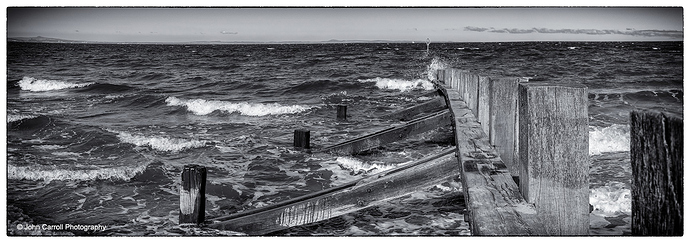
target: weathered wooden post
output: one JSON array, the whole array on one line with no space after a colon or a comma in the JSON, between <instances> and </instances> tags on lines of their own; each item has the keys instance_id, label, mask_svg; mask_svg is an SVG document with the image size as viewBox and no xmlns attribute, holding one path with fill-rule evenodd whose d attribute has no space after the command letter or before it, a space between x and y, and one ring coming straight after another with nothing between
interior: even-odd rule
<instances>
[{"instance_id":1,"label":"weathered wooden post","mask_svg":"<svg viewBox=\"0 0 690 242\"><path fill-rule=\"evenodd\" d=\"M182 178L180 193L180 205L179 224L202 224L205 220L205 193L207 172L205 167L199 165L191 164L189 165L185 165L181 174Z\"/></svg>"},{"instance_id":2,"label":"weathered wooden post","mask_svg":"<svg viewBox=\"0 0 690 242\"><path fill-rule=\"evenodd\" d=\"M347 106L345 105L337 105L337 120L344 121L348 120L347 119Z\"/></svg>"},{"instance_id":3,"label":"weathered wooden post","mask_svg":"<svg viewBox=\"0 0 690 242\"><path fill-rule=\"evenodd\" d=\"M298 148L309 149L310 149L310 131L308 130L301 129L299 130L295 130L294 133L294 137L293 146Z\"/></svg>"},{"instance_id":4,"label":"weathered wooden post","mask_svg":"<svg viewBox=\"0 0 690 242\"><path fill-rule=\"evenodd\" d=\"M482 129L487 136L488 137L490 133L490 113L491 91L491 78L484 76L478 76L477 95L477 115L476 117L482 128Z\"/></svg>"},{"instance_id":5,"label":"weathered wooden post","mask_svg":"<svg viewBox=\"0 0 690 242\"><path fill-rule=\"evenodd\" d=\"M631 143L630 150L633 177L632 182L632 214L631 229L633 235L654 236L683 236L683 122L681 118L667 114L654 112L634 111L631 114L631 134L630 139Z\"/></svg>"},{"instance_id":6,"label":"weathered wooden post","mask_svg":"<svg viewBox=\"0 0 690 242\"><path fill-rule=\"evenodd\" d=\"M478 101L479 77L477 74L467 73L467 83L466 87L467 98L465 101L475 117L479 117L478 112Z\"/></svg>"},{"instance_id":7,"label":"weathered wooden post","mask_svg":"<svg viewBox=\"0 0 690 242\"><path fill-rule=\"evenodd\" d=\"M491 143L496 148L505 164L513 177L516 178L519 176L519 161L517 158L517 148L516 144L518 139L517 127L519 127L518 122L517 110L518 94L518 78L491 78L490 83L490 115L489 113L490 125L488 135Z\"/></svg>"},{"instance_id":8,"label":"weathered wooden post","mask_svg":"<svg viewBox=\"0 0 690 242\"><path fill-rule=\"evenodd\" d=\"M445 75L447 69L440 69L438 70L437 71L436 80L440 82L442 84L447 84L446 80Z\"/></svg>"},{"instance_id":9,"label":"weathered wooden post","mask_svg":"<svg viewBox=\"0 0 690 242\"><path fill-rule=\"evenodd\" d=\"M522 82L519 86L519 120L520 128L519 139L520 179L520 190L527 202L534 203L537 211L537 216L542 220L548 235L587 235L589 230L589 174L587 88L583 86L560 86Z\"/></svg>"}]
</instances>

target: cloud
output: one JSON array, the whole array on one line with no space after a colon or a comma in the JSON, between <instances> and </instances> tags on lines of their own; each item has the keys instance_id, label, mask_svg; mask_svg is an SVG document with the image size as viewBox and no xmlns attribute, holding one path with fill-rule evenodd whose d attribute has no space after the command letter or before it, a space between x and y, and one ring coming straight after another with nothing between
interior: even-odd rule
<instances>
[{"instance_id":1,"label":"cloud","mask_svg":"<svg viewBox=\"0 0 690 242\"><path fill-rule=\"evenodd\" d=\"M233 34L234 35L239 33L237 32L223 31L219 32L222 34Z\"/></svg>"},{"instance_id":2,"label":"cloud","mask_svg":"<svg viewBox=\"0 0 690 242\"><path fill-rule=\"evenodd\" d=\"M569 34L603 35L613 35L611 34L650 37L658 37L683 38L683 31L669 30L636 30L632 28L628 28L624 31L618 30L594 29L558 29L538 28L524 29L510 28L512 29L505 28L497 29L493 27L489 28L470 26L466 26L463 31L484 32L498 33L519 34L537 33L550 34L560 33Z\"/></svg>"}]
</instances>

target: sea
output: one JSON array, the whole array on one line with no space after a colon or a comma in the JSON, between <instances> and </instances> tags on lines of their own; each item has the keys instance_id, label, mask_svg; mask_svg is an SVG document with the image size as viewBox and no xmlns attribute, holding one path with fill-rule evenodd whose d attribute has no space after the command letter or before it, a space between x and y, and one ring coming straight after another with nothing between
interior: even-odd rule
<instances>
[{"instance_id":1,"label":"sea","mask_svg":"<svg viewBox=\"0 0 690 242\"><path fill-rule=\"evenodd\" d=\"M661 111L683 116L683 42L488 42L456 43L366 43L285 44L95 44L7 42L6 118L6 166L8 235L169 236L240 236L242 232L178 226L180 174L186 164L199 164L208 168L206 217L210 219L268 205L349 182L434 154L454 145L451 130L446 126L358 155L346 156L317 152L321 148L402 123L381 116L430 100L425 94L432 92L436 69L457 68L488 76L525 77L531 82L578 83L588 86L590 177L590 235L630 235L631 181L629 112L636 109ZM353 213L268 234L274 236L470 236L469 224L463 218L464 200L459 177L451 177L435 186ZM295 129L310 129L313 153L291 147ZM348 105L348 120L336 120L336 105ZM80 225L66 230L63 225Z\"/></svg>"}]
</instances>

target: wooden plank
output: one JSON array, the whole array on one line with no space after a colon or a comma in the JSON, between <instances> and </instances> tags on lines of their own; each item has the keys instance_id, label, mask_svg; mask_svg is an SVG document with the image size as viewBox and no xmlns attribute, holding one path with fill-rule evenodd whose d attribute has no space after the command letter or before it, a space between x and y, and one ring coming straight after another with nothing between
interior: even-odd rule
<instances>
[{"instance_id":1,"label":"wooden plank","mask_svg":"<svg viewBox=\"0 0 690 242\"><path fill-rule=\"evenodd\" d=\"M452 147L439 154L431 156L401 167L379 173L355 182L300 197L254 210L214 219L214 223L210 224L211 228L241 232L251 235L260 235L287 228L311 223L324 220L377 205L389 200L403 196L440 183L447 179L459 176L460 169Z\"/></svg>"},{"instance_id":2,"label":"wooden plank","mask_svg":"<svg viewBox=\"0 0 690 242\"><path fill-rule=\"evenodd\" d=\"M490 141L498 152L502 160L508 168L511 174L515 177L519 176L519 163L517 159L516 141L518 138L516 130L518 126L517 106L518 78L492 78L490 83L491 87L490 120L490 129L489 133Z\"/></svg>"},{"instance_id":3,"label":"wooden plank","mask_svg":"<svg viewBox=\"0 0 690 242\"><path fill-rule=\"evenodd\" d=\"M631 113L631 159L633 176L631 193L632 197L632 218L631 229L633 235L642 236L683 236L683 123L682 118L662 113L636 110Z\"/></svg>"},{"instance_id":4,"label":"wooden plank","mask_svg":"<svg viewBox=\"0 0 690 242\"><path fill-rule=\"evenodd\" d=\"M471 224L471 231L473 235L495 236L544 235L543 224L538 220L535 208L532 204L527 203L520 193L517 185L513 180L507 169L494 149L490 145L486 136L467 105L461 98L461 94L456 90L448 89L447 94L453 116L457 147L456 151L461 163L463 187L465 191L465 199L468 207Z\"/></svg>"},{"instance_id":5,"label":"wooden plank","mask_svg":"<svg viewBox=\"0 0 690 242\"><path fill-rule=\"evenodd\" d=\"M589 231L589 146L588 134L587 89L584 85L572 86L528 83L519 84L520 115L519 119L520 129L520 191L529 203L534 203L549 235L587 235Z\"/></svg>"},{"instance_id":6,"label":"wooden plank","mask_svg":"<svg viewBox=\"0 0 690 242\"><path fill-rule=\"evenodd\" d=\"M380 147L381 145L397 141L413 135L429 131L445 125L450 125L450 114L449 110L444 110L409 122L401 126L393 127L371 134L328 147L322 149L321 152L330 152L336 154L347 155L356 154L375 148Z\"/></svg>"},{"instance_id":7,"label":"wooden plank","mask_svg":"<svg viewBox=\"0 0 690 242\"><path fill-rule=\"evenodd\" d=\"M412 119L416 116L423 113L436 112L447 108L446 104L444 99L437 94L437 97L421 104L416 105L412 107L407 108L397 112L382 116L381 119L391 119L403 121L408 121Z\"/></svg>"}]
</instances>

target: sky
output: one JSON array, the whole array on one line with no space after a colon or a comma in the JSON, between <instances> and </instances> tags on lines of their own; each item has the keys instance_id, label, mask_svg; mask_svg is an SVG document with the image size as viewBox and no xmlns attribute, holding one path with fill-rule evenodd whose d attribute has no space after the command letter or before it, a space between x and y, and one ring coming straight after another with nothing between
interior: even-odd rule
<instances>
[{"instance_id":1,"label":"sky","mask_svg":"<svg viewBox=\"0 0 690 242\"><path fill-rule=\"evenodd\" d=\"M338 8L276 8L160 7L128 8L118 7L49 7L19 8L7 6L7 37L33 37L38 36L73 40L119 42L249 41L254 42L353 40L424 41L428 38L431 42L542 41L683 41L683 7L460 7L430 7L414 8L408 7Z\"/></svg>"}]
</instances>

